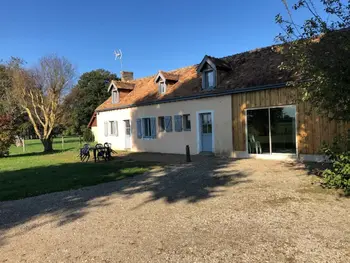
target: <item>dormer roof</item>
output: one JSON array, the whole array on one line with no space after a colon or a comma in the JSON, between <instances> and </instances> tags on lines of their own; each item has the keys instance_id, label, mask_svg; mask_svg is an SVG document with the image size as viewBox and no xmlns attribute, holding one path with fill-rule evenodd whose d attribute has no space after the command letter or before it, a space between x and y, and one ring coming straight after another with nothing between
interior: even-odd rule
<instances>
[{"instance_id":1,"label":"dormer roof","mask_svg":"<svg viewBox=\"0 0 350 263\"><path fill-rule=\"evenodd\" d=\"M156 84L161 78L164 81L169 80L167 81L172 81L177 82L179 79L179 75L163 71L160 70L156 76L155 79Z\"/></svg>"},{"instance_id":2,"label":"dormer roof","mask_svg":"<svg viewBox=\"0 0 350 263\"><path fill-rule=\"evenodd\" d=\"M207 64L209 64L213 69L218 70L222 70L227 71L231 70L231 66L225 61L221 59L205 55L205 56L201 62L198 66L197 71L200 72L202 71L203 67Z\"/></svg>"},{"instance_id":3,"label":"dormer roof","mask_svg":"<svg viewBox=\"0 0 350 263\"><path fill-rule=\"evenodd\" d=\"M134 89L135 85L135 84L130 82L126 82L120 81L112 80L108 88L108 92L110 92L113 87L119 89L130 90L130 91Z\"/></svg>"}]
</instances>

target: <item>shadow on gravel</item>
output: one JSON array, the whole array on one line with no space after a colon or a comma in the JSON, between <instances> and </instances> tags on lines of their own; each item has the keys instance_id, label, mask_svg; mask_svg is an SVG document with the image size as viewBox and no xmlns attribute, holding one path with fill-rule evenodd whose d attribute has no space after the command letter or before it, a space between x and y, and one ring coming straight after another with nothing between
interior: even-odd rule
<instances>
[{"instance_id":1,"label":"shadow on gravel","mask_svg":"<svg viewBox=\"0 0 350 263\"><path fill-rule=\"evenodd\" d=\"M329 163L313 162L306 162L297 161L293 162L284 162L284 165L289 168L298 171L306 171L308 175L321 177L322 175L322 173L325 169L330 168L330 164Z\"/></svg>"},{"instance_id":2,"label":"shadow on gravel","mask_svg":"<svg viewBox=\"0 0 350 263\"><path fill-rule=\"evenodd\" d=\"M234 163L240 161L229 159L219 159L212 157L205 157L190 164L182 163L184 164L169 165L156 171L150 172L132 177L128 177L119 181L72 191L58 192L15 201L0 202L0 245L4 244L5 240L12 237L6 234L6 231L21 224L28 223L24 231L27 232L35 228L48 224L56 224L58 227L81 219L88 213L90 208L108 206L110 203L109 195L116 194L129 198L140 193L149 192L150 196L142 205L161 199L170 204L180 201L186 201L189 203L193 203L218 196L227 187L233 186L237 184L250 182L245 178L249 175L249 171L244 171L234 170ZM88 164L76 163L78 164L69 164L52 167L44 167L34 168L35 172L40 173L50 172L53 168L56 172L69 170L73 171L79 166ZM41 219L39 225L29 222L42 215L47 215L51 217ZM132 166L133 162L129 155L123 159ZM106 176L110 171L100 170L101 177ZM0 178L7 172L7 176L16 171L12 171L0 173ZM228 166L233 163L229 169ZM16 234L17 236L24 232ZM150 164L154 165L154 161ZM90 176L87 172L86 176ZM40 180L36 183L40 184Z\"/></svg>"}]
</instances>

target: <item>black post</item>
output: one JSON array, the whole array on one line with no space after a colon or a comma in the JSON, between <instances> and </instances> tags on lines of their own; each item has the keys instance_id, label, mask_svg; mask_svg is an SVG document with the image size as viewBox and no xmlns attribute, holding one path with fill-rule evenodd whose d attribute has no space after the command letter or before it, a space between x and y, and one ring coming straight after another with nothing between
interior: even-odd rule
<instances>
[{"instance_id":1,"label":"black post","mask_svg":"<svg viewBox=\"0 0 350 263\"><path fill-rule=\"evenodd\" d=\"M191 162L190 149L189 145L186 145L186 162Z\"/></svg>"}]
</instances>

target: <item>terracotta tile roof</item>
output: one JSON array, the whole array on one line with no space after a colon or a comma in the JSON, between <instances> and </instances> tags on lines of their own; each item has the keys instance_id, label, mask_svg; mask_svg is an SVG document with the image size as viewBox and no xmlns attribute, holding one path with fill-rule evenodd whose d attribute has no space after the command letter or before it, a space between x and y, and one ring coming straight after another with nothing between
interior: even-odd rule
<instances>
[{"instance_id":1,"label":"terracotta tile roof","mask_svg":"<svg viewBox=\"0 0 350 263\"><path fill-rule=\"evenodd\" d=\"M132 91L125 96L118 104L112 104L111 97L102 104L96 110L98 111L123 107L131 105L144 104L166 99L180 98L184 98L195 95L212 93L216 94L227 90L285 83L289 80L291 75L288 72L282 71L278 68L283 59L282 55L274 51L272 47L266 47L218 59L209 57L216 60L214 61L225 67L229 66L231 70L219 71L218 76L220 80L215 90L209 91L204 91L200 88L202 84L201 75L197 73L197 65L190 66L167 72L162 72L170 76L178 76L178 81L172 85L167 85L167 90L165 94L159 94L157 85L154 81L156 75L138 79L128 82L135 85Z\"/></svg>"}]
</instances>

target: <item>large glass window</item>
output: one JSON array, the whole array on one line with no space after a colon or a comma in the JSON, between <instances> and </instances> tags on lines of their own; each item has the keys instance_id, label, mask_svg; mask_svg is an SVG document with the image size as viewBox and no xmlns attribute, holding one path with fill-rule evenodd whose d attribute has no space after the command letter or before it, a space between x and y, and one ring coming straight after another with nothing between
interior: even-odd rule
<instances>
[{"instance_id":1,"label":"large glass window","mask_svg":"<svg viewBox=\"0 0 350 263\"><path fill-rule=\"evenodd\" d=\"M269 134L269 124L268 109L260 109L256 110L247 110L248 137L248 149L249 153L254 153L258 154L263 153L270 153Z\"/></svg>"},{"instance_id":2,"label":"large glass window","mask_svg":"<svg viewBox=\"0 0 350 263\"><path fill-rule=\"evenodd\" d=\"M284 107L282 108L274 108L270 109L271 136L272 152L281 153L296 153L296 135L295 116L296 112L294 107Z\"/></svg>"},{"instance_id":3,"label":"large glass window","mask_svg":"<svg viewBox=\"0 0 350 263\"><path fill-rule=\"evenodd\" d=\"M264 153L296 153L296 124L295 122L296 110L294 106L286 106L284 107L279 107L251 110L247 110L248 149L249 153L259 154Z\"/></svg>"}]
</instances>

